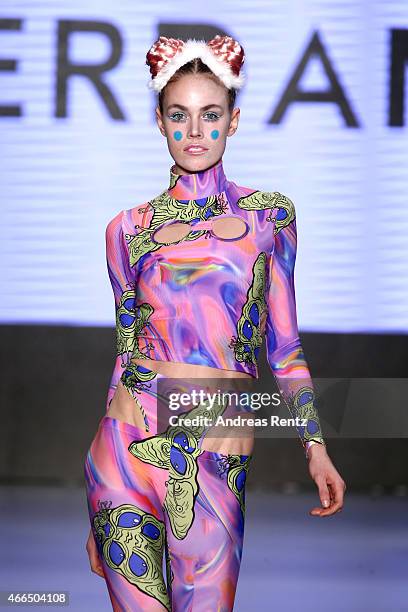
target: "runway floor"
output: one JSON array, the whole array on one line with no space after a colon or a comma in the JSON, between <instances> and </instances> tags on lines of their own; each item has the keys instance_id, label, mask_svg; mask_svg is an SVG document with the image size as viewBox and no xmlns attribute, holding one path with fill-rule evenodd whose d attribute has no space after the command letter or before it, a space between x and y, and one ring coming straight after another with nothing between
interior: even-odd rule
<instances>
[{"instance_id":1,"label":"runway floor","mask_svg":"<svg viewBox=\"0 0 408 612\"><path fill-rule=\"evenodd\" d=\"M408 497L373 497L348 493L343 512L331 517L321 518L309 516L309 510L317 504L317 494L293 494L267 493L248 489L244 550L234 612L314 612L318 611L343 612L402 612L408 610ZM89 528L84 490L80 488L27 487L6 485L1 487L1 590L61 590L69 592L70 604L66 609L83 612L108 612L112 610L104 581L90 571L85 546ZM18 606L18 609L36 609L40 606Z\"/></svg>"}]
</instances>

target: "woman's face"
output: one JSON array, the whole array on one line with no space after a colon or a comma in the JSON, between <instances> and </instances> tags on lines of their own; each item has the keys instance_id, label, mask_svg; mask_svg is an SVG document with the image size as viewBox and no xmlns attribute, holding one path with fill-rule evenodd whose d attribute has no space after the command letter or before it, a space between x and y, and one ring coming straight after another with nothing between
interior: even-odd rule
<instances>
[{"instance_id":1,"label":"woman's face","mask_svg":"<svg viewBox=\"0 0 408 612\"><path fill-rule=\"evenodd\" d=\"M230 114L228 107L228 97L226 88L203 74L183 75L179 80L172 82L167 86L164 98L163 116L157 106L156 111L157 123L162 134L166 137L169 151L176 165L176 173L181 174L202 171L216 164L223 155L226 145L226 137L234 134L238 125L240 109L235 107ZM192 145L196 145L203 148L200 153L195 153L186 149Z\"/></svg>"}]
</instances>

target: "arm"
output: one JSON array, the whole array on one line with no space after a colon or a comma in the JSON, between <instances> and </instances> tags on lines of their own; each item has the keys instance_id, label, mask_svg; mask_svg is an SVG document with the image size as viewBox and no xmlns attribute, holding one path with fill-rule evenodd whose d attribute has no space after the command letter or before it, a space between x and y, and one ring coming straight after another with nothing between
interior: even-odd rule
<instances>
[{"instance_id":1,"label":"arm","mask_svg":"<svg viewBox=\"0 0 408 612\"><path fill-rule=\"evenodd\" d=\"M275 221L275 241L273 251L270 255L268 266L266 340L267 360L277 383L281 396L287 405L292 417L307 418L306 428L300 425L296 427L307 457L312 441L324 444L318 415L315 405L314 389L299 337L297 319L294 280L294 270L297 247L297 235L295 211L292 201L286 198L288 208L286 217L287 221Z\"/></svg>"},{"instance_id":2,"label":"arm","mask_svg":"<svg viewBox=\"0 0 408 612\"><path fill-rule=\"evenodd\" d=\"M135 311L135 305L136 271L130 267L129 253L123 230L123 215L124 211L120 211L108 224L105 232L107 268L114 295L115 310L117 355L108 393L106 410L114 395L124 367L128 364L132 355L135 339L134 331L136 318Z\"/></svg>"}]
</instances>

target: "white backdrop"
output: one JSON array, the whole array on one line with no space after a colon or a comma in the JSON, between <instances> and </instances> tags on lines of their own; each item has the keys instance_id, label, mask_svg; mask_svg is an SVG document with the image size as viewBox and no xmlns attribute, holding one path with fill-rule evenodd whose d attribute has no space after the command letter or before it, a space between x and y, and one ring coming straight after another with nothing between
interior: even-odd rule
<instances>
[{"instance_id":1,"label":"white backdrop","mask_svg":"<svg viewBox=\"0 0 408 612\"><path fill-rule=\"evenodd\" d=\"M159 32L160 24L191 24L212 27L238 38L246 51L247 84L236 102L242 111L238 132L228 140L223 165L228 178L251 188L283 192L293 199L297 208L299 238L296 280L299 325L305 331L408 332L408 109L400 125L389 125L391 69L391 29L408 30L408 3L404 0L279 1L189 2L180 0L176 3L152 1L148 3L74 0L56 3L2 0L0 7L0 19L20 19L20 25L0 30L0 60L16 59L15 70L0 70L0 106L18 105L21 116L0 116L0 140L1 322L6 323L40 323L78 325L114 325L113 298L106 269L104 235L106 223L120 210L141 204L167 188L171 161L165 141L154 122L154 94L145 87L150 74L144 56ZM67 117L56 116L58 27L62 20L93 21L114 25L123 43L120 59L103 77L124 117L113 119L100 95L88 79L75 75L68 80ZM347 125L338 103L292 101L277 124L268 123L316 32L358 126ZM100 63L112 53L109 39L101 32L77 32L70 37L69 55L72 63ZM320 55L311 56L297 86L302 91L327 91L331 86Z\"/></svg>"}]
</instances>

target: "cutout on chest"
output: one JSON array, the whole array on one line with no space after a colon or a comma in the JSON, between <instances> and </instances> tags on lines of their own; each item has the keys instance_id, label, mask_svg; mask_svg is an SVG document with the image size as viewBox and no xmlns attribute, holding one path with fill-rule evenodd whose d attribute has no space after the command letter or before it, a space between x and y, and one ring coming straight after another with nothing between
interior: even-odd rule
<instances>
[{"instance_id":1,"label":"cutout on chest","mask_svg":"<svg viewBox=\"0 0 408 612\"><path fill-rule=\"evenodd\" d=\"M152 241L158 244L171 244L179 242L185 238L193 239L200 236L211 236L217 239L229 241L240 240L248 233L250 228L247 222L239 216L231 215L228 215L203 221L193 222L185 222L176 220L172 220L164 223L154 231L151 237Z\"/></svg>"}]
</instances>

